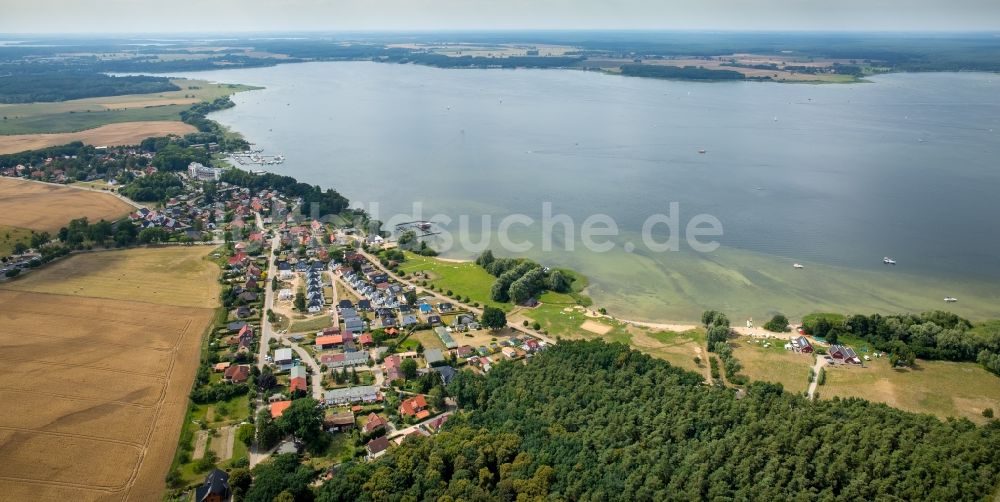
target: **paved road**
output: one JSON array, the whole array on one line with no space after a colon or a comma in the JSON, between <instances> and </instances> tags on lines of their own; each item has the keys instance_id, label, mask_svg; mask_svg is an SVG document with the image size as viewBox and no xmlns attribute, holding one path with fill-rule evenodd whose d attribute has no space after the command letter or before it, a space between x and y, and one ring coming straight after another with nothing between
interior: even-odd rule
<instances>
[{"instance_id":1,"label":"paved road","mask_svg":"<svg viewBox=\"0 0 1000 502\"><path fill-rule=\"evenodd\" d=\"M268 265L267 274L265 282L265 297L264 306L262 310L261 331L257 364L258 368L262 369L265 364L269 349L269 340L276 337L273 328L267 317L267 312L273 308L275 291L274 293L272 286L272 278L276 276L277 270L273 259L278 249L280 242L280 238L274 237L271 244L271 251L268 256ZM264 231L264 224L258 212L256 218L258 229Z\"/></svg>"},{"instance_id":2,"label":"paved road","mask_svg":"<svg viewBox=\"0 0 1000 502\"><path fill-rule=\"evenodd\" d=\"M322 401L322 395L323 391L322 384L322 372L321 368L316 362L314 358L304 348L288 339L283 337L279 337L282 344L293 349L298 354L301 361L311 368L312 372L311 384L312 390L312 397L318 401Z\"/></svg>"}]
</instances>

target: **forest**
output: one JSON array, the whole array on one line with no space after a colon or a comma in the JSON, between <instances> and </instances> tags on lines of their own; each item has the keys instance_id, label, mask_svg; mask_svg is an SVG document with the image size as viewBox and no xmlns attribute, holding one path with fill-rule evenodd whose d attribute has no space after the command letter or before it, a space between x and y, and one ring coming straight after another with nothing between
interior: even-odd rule
<instances>
[{"instance_id":1,"label":"forest","mask_svg":"<svg viewBox=\"0 0 1000 502\"><path fill-rule=\"evenodd\" d=\"M65 70L24 66L0 65L0 98L0 103L6 104L62 101L82 98L152 93L181 90L165 77L139 76L112 76L90 71Z\"/></svg>"},{"instance_id":2,"label":"forest","mask_svg":"<svg viewBox=\"0 0 1000 502\"><path fill-rule=\"evenodd\" d=\"M376 462L342 464L332 480L319 487L316 499L321 502L356 500L689 500L871 500L876 499L977 500L989 497L996 489L1000 467L1000 424L994 421L980 428L965 419L942 421L854 398L813 401L783 391L780 385L757 382L749 385L744 396L727 388L703 385L701 377L617 344L594 341L562 341L526 363L501 363L484 376L462 371L447 389L469 413L450 419L442 433L430 438L411 438Z\"/></svg>"},{"instance_id":3,"label":"forest","mask_svg":"<svg viewBox=\"0 0 1000 502\"><path fill-rule=\"evenodd\" d=\"M621 66L621 75L641 77L694 80L742 80L746 78L742 73L731 70L712 70L698 67L688 66L684 67L657 65L631 64Z\"/></svg>"}]
</instances>

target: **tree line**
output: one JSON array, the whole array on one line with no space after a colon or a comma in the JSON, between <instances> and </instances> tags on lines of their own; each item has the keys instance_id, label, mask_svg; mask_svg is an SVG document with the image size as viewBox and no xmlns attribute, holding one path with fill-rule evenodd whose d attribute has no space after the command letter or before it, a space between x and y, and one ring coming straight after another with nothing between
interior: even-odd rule
<instances>
[{"instance_id":1,"label":"tree line","mask_svg":"<svg viewBox=\"0 0 1000 502\"><path fill-rule=\"evenodd\" d=\"M0 103L7 104L42 102L53 102L92 97L115 96L121 95L154 93L181 90L166 77L140 76L112 76L94 71L23 65L5 65L0 72Z\"/></svg>"},{"instance_id":2,"label":"tree line","mask_svg":"<svg viewBox=\"0 0 1000 502\"><path fill-rule=\"evenodd\" d=\"M682 67L674 66L638 64L621 65L621 74L628 76L691 80L743 80L747 78L741 73L731 70L712 70L699 67L689 66Z\"/></svg>"}]
</instances>

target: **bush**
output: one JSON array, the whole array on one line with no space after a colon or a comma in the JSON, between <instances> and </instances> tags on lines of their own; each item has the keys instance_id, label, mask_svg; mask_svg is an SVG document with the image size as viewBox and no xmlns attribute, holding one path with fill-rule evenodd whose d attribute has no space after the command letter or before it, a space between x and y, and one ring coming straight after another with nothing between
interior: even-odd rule
<instances>
[{"instance_id":1,"label":"bush","mask_svg":"<svg viewBox=\"0 0 1000 502\"><path fill-rule=\"evenodd\" d=\"M982 415L986 418L993 418L994 416L994 410L991 408L987 408L982 411Z\"/></svg>"},{"instance_id":2,"label":"bush","mask_svg":"<svg viewBox=\"0 0 1000 502\"><path fill-rule=\"evenodd\" d=\"M776 314L771 320L764 324L764 328L769 331L773 332L782 333L787 332L789 328L789 323L787 317L782 314Z\"/></svg>"}]
</instances>

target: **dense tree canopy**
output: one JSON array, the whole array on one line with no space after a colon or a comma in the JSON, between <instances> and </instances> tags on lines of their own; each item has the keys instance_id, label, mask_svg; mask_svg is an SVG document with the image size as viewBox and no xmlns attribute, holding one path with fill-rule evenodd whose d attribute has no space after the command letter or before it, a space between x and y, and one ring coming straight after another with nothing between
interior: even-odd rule
<instances>
[{"instance_id":1,"label":"dense tree canopy","mask_svg":"<svg viewBox=\"0 0 1000 502\"><path fill-rule=\"evenodd\" d=\"M0 80L0 104L62 101L82 98L152 93L181 90L166 77L140 76L114 76L88 71L78 71L21 65L4 67L3 76Z\"/></svg>"},{"instance_id":2,"label":"dense tree canopy","mask_svg":"<svg viewBox=\"0 0 1000 502\"><path fill-rule=\"evenodd\" d=\"M432 438L412 438L374 464L348 464L317 492L317 500L467 500L541 498L569 500L694 500L715 499L808 500L896 498L942 500L974 500L989 496L996 487L1000 465L1000 427L996 422L980 428L965 420L940 421L857 399L812 401L782 391L780 385L753 383L740 399L729 389L703 386L701 377L616 344L564 341L535 357L528 365L505 363L495 366L486 377L461 372L448 389L470 413L450 419L444 432Z\"/></svg>"}]
</instances>

